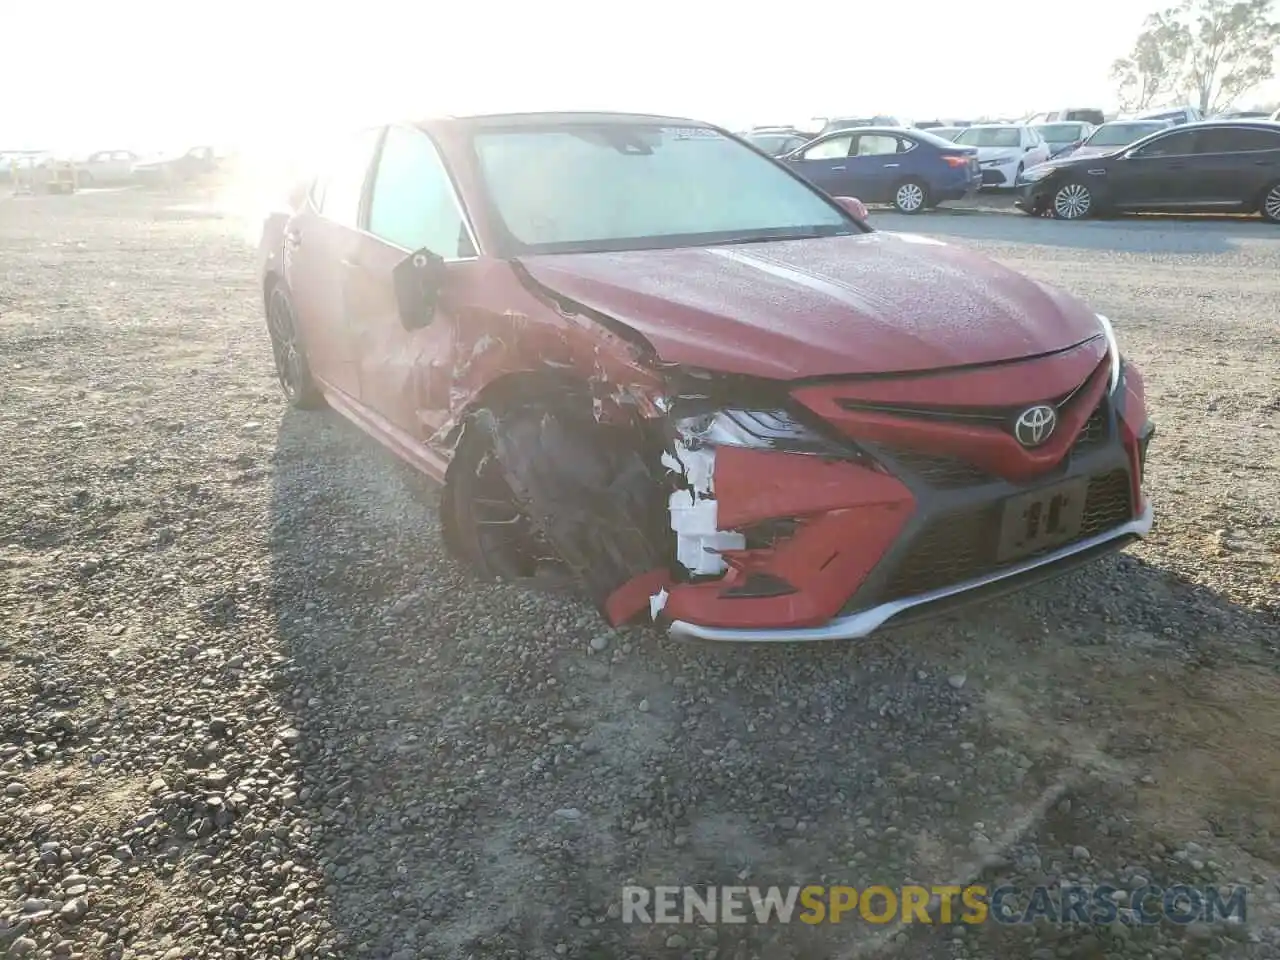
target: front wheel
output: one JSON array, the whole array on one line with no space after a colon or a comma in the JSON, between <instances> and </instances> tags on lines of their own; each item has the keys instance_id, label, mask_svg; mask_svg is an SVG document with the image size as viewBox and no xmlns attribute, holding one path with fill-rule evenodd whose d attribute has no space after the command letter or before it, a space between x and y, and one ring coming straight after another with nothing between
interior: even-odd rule
<instances>
[{"instance_id":1,"label":"front wheel","mask_svg":"<svg viewBox=\"0 0 1280 960\"><path fill-rule=\"evenodd\" d=\"M1264 219L1273 223L1280 223L1280 180L1270 186L1264 193L1259 206L1259 212Z\"/></svg>"},{"instance_id":2,"label":"front wheel","mask_svg":"<svg viewBox=\"0 0 1280 960\"><path fill-rule=\"evenodd\" d=\"M273 358L278 380L289 404L300 409L314 409L323 406L323 397L312 376L298 329L297 316L290 298L282 283L277 283L272 289L267 301L267 325L272 347Z\"/></svg>"},{"instance_id":3,"label":"front wheel","mask_svg":"<svg viewBox=\"0 0 1280 960\"><path fill-rule=\"evenodd\" d=\"M1059 186L1052 196L1051 209L1054 217L1063 220L1077 220L1089 216L1094 207L1094 199L1088 186L1078 181L1069 181Z\"/></svg>"},{"instance_id":4,"label":"front wheel","mask_svg":"<svg viewBox=\"0 0 1280 960\"><path fill-rule=\"evenodd\" d=\"M918 213L929 205L928 189L922 182L912 179L904 181L897 186L894 193L893 204L898 212L909 215Z\"/></svg>"}]
</instances>

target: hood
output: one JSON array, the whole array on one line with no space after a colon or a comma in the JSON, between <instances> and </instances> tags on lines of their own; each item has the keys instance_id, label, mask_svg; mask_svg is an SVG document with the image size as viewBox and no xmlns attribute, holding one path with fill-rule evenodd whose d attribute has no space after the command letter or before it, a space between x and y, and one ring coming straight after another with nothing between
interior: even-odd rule
<instances>
[{"instance_id":1,"label":"hood","mask_svg":"<svg viewBox=\"0 0 1280 960\"><path fill-rule=\"evenodd\" d=\"M663 361L713 370L778 379L914 371L1009 360L1064 349L1099 332L1094 314L1080 303L973 252L925 237L874 232L861 236L612 253L544 255L520 258L530 275L545 287L628 325L648 339Z\"/></svg>"}]
</instances>

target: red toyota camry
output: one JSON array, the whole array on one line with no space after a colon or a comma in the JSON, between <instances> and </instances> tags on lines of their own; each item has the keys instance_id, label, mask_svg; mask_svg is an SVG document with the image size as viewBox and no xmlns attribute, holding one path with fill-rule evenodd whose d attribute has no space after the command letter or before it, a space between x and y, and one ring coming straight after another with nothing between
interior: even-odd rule
<instances>
[{"instance_id":1,"label":"red toyota camry","mask_svg":"<svg viewBox=\"0 0 1280 960\"><path fill-rule=\"evenodd\" d=\"M1151 433L1140 372L1122 359L1109 320L1059 291L946 242L871 230L856 199L828 197L748 144L711 125L667 117L586 113L478 116L380 127L351 136L266 224L261 246L263 297L278 376L288 399L299 408L327 404L442 485L442 520L449 546L484 576L522 577L554 564L576 577L612 623L651 618L677 635L732 640L859 638L883 625L1057 573L1147 533L1153 516L1141 483Z\"/></svg>"}]
</instances>

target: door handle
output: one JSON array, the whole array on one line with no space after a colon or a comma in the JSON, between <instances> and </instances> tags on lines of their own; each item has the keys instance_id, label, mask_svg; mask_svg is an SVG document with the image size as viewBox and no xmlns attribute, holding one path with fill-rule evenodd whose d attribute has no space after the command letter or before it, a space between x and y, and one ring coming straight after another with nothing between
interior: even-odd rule
<instances>
[{"instance_id":1,"label":"door handle","mask_svg":"<svg viewBox=\"0 0 1280 960\"><path fill-rule=\"evenodd\" d=\"M886 168L897 168L901 165L898 163L885 163L884 166Z\"/></svg>"},{"instance_id":2,"label":"door handle","mask_svg":"<svg viewBox=\"0 0 1280 960\"><path fill-rule=\"evenodd\" d=\"M846 165L841 165L839 166L834 166L830 168L833 171L842 171L846 170Z\"/></svg>"}]
</instances>

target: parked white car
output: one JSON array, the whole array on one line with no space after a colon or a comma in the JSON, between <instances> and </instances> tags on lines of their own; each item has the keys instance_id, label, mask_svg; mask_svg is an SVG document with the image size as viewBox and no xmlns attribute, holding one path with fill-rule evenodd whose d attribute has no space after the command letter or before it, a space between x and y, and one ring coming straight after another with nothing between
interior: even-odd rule
<instances>
[{"instance_id":1,"label":"parked white car","mask_svg":"<svg viewBox=\"0 0 1280 960\"><path fill-rule=\"evenodd\" d=\"M78 167L77 174L82 185L117 184L129 182L133 177L134 164L139 160L137 155L127 150L102 150L89 155Z\"/></svg>"},{"instance_id":2,"label":"parked white car","mask_svg":"<svg viewBox=\"0 0 1280 960\"><path fill-rule=\"evenodd\" d=\"M983 187L1012 187L1023 171L1048 160L1051 152L1050 147L1034 127L1024 124L985 124L970 126L953 139L956 144L977 148Z\"/></svg>"}]
</instances>

